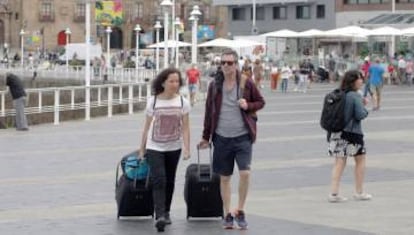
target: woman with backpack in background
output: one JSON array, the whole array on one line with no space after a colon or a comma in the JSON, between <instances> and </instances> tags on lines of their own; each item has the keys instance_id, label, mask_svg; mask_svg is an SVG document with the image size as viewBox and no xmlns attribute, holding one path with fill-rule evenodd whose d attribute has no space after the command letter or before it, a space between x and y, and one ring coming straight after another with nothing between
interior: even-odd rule
<instances>
[{"instance_id":1,"label":"woman with backpack in background","mask_svg":"<svg viewBox=\"0 0 414 235\"><path fill-rule=\"evenodd\" d=\"M331 191L328 197L328 202L342 202L348 199L339 195L339 183L345 167L346 163L348 157L354 157L355 161L355 193L353 197L356 200L370 200L372 195L365 193L363 189L363 184L365 172L366 154L364 143L364 136L360 122L368 116L368 112L365 106L367 102L358 91L363 87L363 76L358 70L352 70L345 73L345 74L340 87L346 93L345 97L344 114L345 128L340 132L331 133L330 137L328 138L329 144L329 155L335 157L335 161L332 172L331 187Z\"/></svg>"},{"instance_id":2,"label":"woman with backpack in background","mask_svg":"<svg viewBox=\"0 0 414 235\"><path fill-rule=\"evenodd\" d=\"M139 156L146 158L150 168L150 177L153 193L153 198L156 217L156 221L155 225L158 231L162 232L167 224L171 224L170 213L170 208L174 190L176 171L181 152L185 161L190 157L190 141L189 118L190 104L188 100L179 95L179 90L183 85L183 80L180 71L174 68L167 68L159 73L152 83L152 88L153 96L148 99L146 109L146 118L143 130Z\"/></svg>"}]
</instances>

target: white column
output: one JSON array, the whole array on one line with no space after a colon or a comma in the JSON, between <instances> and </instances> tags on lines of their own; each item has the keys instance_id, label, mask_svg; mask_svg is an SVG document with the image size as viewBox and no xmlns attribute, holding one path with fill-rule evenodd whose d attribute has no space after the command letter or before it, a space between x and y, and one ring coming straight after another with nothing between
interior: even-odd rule
<instances>
[{"instance_id":1,"label":"white column","mask_svg":"<svg viewBox=\"0 0 414 235\"><path fill-rule=\"evenodd\" d=\"M86 36L85 34L86 52L85 62L86 60L85 67L85 87L86 85L85 94L85 120L90 120L90 40L91 30L90 26L91 10L90 1L86 1L85 10L86 11L85 18Z\"/></svg>"},{"instance_id":2,"label":"white column","mask_svg":"<svg viewBox=\"0 0 414 235\"><path fill-rule=\"evenodd\" d=\"M196 16L193 21L192 30L192 60L192 64L196 64L197 62L197 26L198 28L197 23L198 19Z\"/></svg>"},{"instance_id":3,"label":"white column","mask_svg":"<svg viewBox=\"0 0 414 235\"><path fill-rule=\"evenodd\" d=\"M194 21L193 22L192 35L192 63L195 64L197 63L197 31L198 25L197 25L199 17L202 14L199 9L198 5L194 5L193 8L192 12L190 13L191 15L190 20Z\"/></svg>"},{"instance_id":4,"label":"white column","mask_svg":"<svg viewBox=\"0 0 414 235\"><path fill-rule=\"evenodd\" d=\"M180 25L181 24L180 19L179 17L176 17L174 23L175 33L174 37L176 42L175 45L175 66L178 70L179 66L179 49L178 45L179 39L179 32L178 28Z\"/></svg>"},{"instance_id":5,"label":"white column","mask_svg":"<svg viewBox=\"0 0 414 235\"><path fill-rule=\"evenodd\" d=\"M252 21L252 25L251 34L255 34L256 24L256 0L252 0L253 2L253 8L252 12L253 10Z\"/></svg>"},{"instance_id":6,"label":"white column","mask_svg":"<svg viewBox=\"0 0 414 235\"><path fill-rule=\"evenodd\" d=\"M161 37L159 37L161 25L159 21L156 21L156 24L154 25L154 29L156 29L156 45L157 45L156 49L156 53L155 57L156 56L155 60L156 66L156 70L158 73L159 69L159 44L158 46L160 38Z\"/></svg>"},{"instance_id":7,"label":"white column","mask_svg":"<svg viewBox=\"0 0 414 235\"><path fill-rule=\"evenodd\" d=\"M174 25L174 21L176 17L175 14L175 10L176 0L172 0L172 9L171 22L172 26L171 33L171 38L175 40L176 40L175 37L176 33L176 29ZM176 57L176 51L172 51L172 55L171 59L172 61L175 55Z\"/></svg>"},{"instance_id":8,"label":"white column","mask_svg":"<svg viewBox=\"0 0 414 235\"><path fill-rule=\"evenodd\" d=\"M169 10L165 9L164 18L164 68L165 70L168 66L168 37L168 18L168 11Z\"/></svg>"},{"instance_id":9,"label":"white column","mask_svg":"<svg viewBox=\"0 0 414 235\"><path fill-rule=\"evenodd\" d=\"M21 68L23 72L24 66L24 35L25 33L23 29L22 28L20 32L21 40Z\"/></svg>"},{"instance_id":10,"label":"white column","mask_svg":"<svg viewBox=\"0 0 414 235\"><path fill-rule=\"evenodd\" d=\"M139 60L139 34L141 30L140 24L139 26L138 23L135 27L134 31L136 32L136 45L135 52L136 56L135 63L135 78L137 81L138 77ZM140 81L142 80L140 79L139 79Z\"/></svg>"},{"instance_id":11,"label":"white column","mask_svg":"<svg viewBox=\"0 0 414 235\"><path fill-rule=\"evenodd\" d=\"M69 55L68 51L69 37L71 33L70 29L68 28L67 27L65 31L66 39L66 46L65 50L66 68L66 76L68 76L69 68Z\"/></svg>"},{"instance_id":12,"label":"white column","mask_svg":"<svg viewBox=\"0 0 414 235\"><path fill-rule=\"evenodd\" d=\"M391 36L391 50L390 48L389 52L391 55L389 56L393 57L395 52L395 36ZM396 10L395 1L396 0L392 0L392 13L394 14Z\"/></svg>"},{"instance_id":13,"label":"white column","mask_svg":"<svg viewBox=\"0 0 414 235\"><path fill-rule=\"evenodd\" d=\"M110 35L112 31L111 27L109 25L105 31L107 34L107 62L106 66L107 64L107 68L109 71L110 65L110 59L111 61L110 54Z\"/></svg>"}]
</instances>

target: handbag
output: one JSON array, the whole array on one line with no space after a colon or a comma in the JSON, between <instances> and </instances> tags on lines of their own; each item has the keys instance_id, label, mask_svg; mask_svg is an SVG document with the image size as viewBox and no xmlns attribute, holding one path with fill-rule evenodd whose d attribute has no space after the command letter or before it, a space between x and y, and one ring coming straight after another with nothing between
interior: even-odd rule
<instances>
[{"instance_id":1,"label":"handbag","mask_svg":"<svg viewBox=\"0 0 414 235\"><path fill-rule=\"evenodd\" d=\"M123 169L125 175L128 179L133 180L142 180L146 179L149 173L149 166L146 159L139 159L136 154L128 156L125 160L125 163Z\"/></svg>"}]
</instances>

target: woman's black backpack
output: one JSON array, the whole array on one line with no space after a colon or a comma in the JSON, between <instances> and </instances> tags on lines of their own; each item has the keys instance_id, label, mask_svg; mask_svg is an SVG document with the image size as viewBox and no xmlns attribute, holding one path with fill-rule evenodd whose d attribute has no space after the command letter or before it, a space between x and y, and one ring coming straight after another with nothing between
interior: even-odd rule
<instances>
[{"instance_id":1,"label":"woman's black backpack","mask_svg":"<svg viewBox=\"0 0 414 235\"><path fill-rule=\"evenodd\" d=\"M344 112L346 96L346 92L340 89L335 89L327 94L324 99L323 107L320 122L321 127L330 133L342 131L345 127L346 123L345 122L345 116Z\"/></svg>"}]
</instances>

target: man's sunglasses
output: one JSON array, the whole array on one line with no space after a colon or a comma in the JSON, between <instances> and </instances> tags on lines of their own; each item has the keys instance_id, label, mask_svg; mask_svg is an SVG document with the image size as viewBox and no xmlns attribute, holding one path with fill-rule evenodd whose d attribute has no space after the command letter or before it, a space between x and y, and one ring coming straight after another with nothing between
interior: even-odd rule
<instances>
[{"instance_id":1,"label":"man's sunglasses","mask_svg":"<svg viewBox=\"0 0 414 235\"><path fill-rule=\"evenodd\" d=\"M221 65L223 65L227 64L227 65L231 66L236 62L232 61L221 61Z\"/></svg>"}]
</instances>

